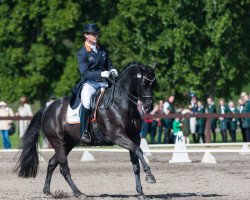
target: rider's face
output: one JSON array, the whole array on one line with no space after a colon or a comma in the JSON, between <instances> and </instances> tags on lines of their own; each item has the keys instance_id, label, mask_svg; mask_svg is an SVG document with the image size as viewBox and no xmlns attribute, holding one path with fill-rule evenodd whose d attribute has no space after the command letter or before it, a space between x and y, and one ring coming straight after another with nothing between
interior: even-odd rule
<instances>
[{"instance_id":1,"label":"rider's face","mask_svg":"<svg viewBox=\"0 0 250 200\"><path fill-rule=\"evenodd\" d=\"M98 33L94 34L85 34L85 37L88 42L92 44L93 44L97 43L98 35Z\"/></svg>"}]
</instances>

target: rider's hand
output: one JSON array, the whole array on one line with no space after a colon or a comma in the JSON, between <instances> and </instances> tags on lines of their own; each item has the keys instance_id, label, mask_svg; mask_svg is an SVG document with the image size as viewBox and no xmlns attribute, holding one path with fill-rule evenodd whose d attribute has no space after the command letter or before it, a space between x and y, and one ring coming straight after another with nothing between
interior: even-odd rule
<instances>
[{"instance_id":1,"label":"rider's hand","mask_svg":"<svg viewBox=\"0 0 250 200\"><path fill-rule=\"evenodd\" d=\"M108 78L110 74L110 72L108 71L104 71L102 72L101 73L101 77Z\"/></svg>"},{"instance_id":2,"label":"rider's hand","mask_svg":"<svg viewBox=\"0 0 250 200\"><path fill-rule=\"evenodd\" d=\"M109 71L112 75L113 73L116 78L118 75L118 71L116 69L112 69Z\"/></svg>"}]
</instances>

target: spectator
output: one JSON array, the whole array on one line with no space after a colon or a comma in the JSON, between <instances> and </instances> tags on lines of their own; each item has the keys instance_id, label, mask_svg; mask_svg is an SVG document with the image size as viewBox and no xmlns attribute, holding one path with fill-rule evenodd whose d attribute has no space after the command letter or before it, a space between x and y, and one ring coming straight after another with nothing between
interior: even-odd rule
<instances>
[{"instance_id":1,"label":"spectator","mask_svg":"<svg viewBox=\"0 0 250 200\"><path fill-rule=\"evenodd\" d=\"M248 117L244 118L243 117L243 121L242 126L245 130L247 142L250 142L250 118ZM243 113L250 113L250 103L249 96L246 94L244 94L243 99L244 97L245 104L244 108L242 112Z\"/></svg>"},{"instance_id":2,"label":"spectator","mask_svg":"<svg viewBox=\"0 0 250 200\"><path fill-rule=\"evenodd\" d=\"M237 125L238 119L236 118L229 118L228 120L228 124L229 132L231 139L232 142L236 142L236 135ZM228 105L229 107L229 112L235 114L235 113L239 113L240 112L236 109L238 108L235 108L234 104L231 100Z\"/></svg>"},{"instance_id":3,"label":"spectator","mask_svg":"<svg viewBox=\"0 0 250 200\"><path fill-rule=\"evenodd\" d=\"M248 94L246 92L242 92L240 96L243 102L244 101L245 103L244 96Z\"/></svg>"},{"instance_id":4,"label":"spectator","mask_svg":"<svg viewBox=\"0 0 250 200\"><path fill-rule=\"evenodd\" d=\"M158 136L157 143L160 144L162 143L162 135L163 127L161 121L163 121L159 118L157 119L158 125L157 123L158 129ZM163 100L160 100L158 105L158 109L157 114L162 114L163 112Z\"/></svg>"},{"instance_id":5,"label":"spectator","mask_svg":"<svg viewBox=\"0 0 250 200\"><path fill-rule=\"evenodd\" d=\"M213 100L210 96L208 99L207 97L207 102L208 106L207 109L207 113L216 113L216 108L214 104ZM210 129L212 130L213 138L213 142L216 142L216 125L217 121L216 123L217 120L215 118L211 118L210 121Z\"/></svg>"},{"instance_id":6,"label":"spectator","mask_svg":"<svg viewBox=\"0 0 250 200\"><path fill-rule=\"evenodd\" d=\"M148 131L150 134L150 140L153 145L155 142L155 138L157 129L158 127L158 137L157 142L160 143L161 143L162 130L161 119L159 118L154 118L151 120L147 120L147 122L148 122L146 126L148 126ZM157 114L162 114L163 110L163 101L161 100L160 99L159 104L155 105L153 110L149 113L152 115Z\"/></svg>"},{"instance_id":7,"label":"spectator","mask_svg":"<svg viewBox=\"0 0 250 200\"><path fill-rule=\"evenodd\" d=\"M175 120L173 122L173 140L175 144L176 140L176 137L179 131L181 131L181 127L184 125L180 122L180 118L175 118Z\"/></svg>"},{"instance_id":8,"label":"spectator","mask_svg":"<svg viewBox=\"0 0 250 200\"><path fill-rule=\"evenodd\" d=\"M20 107L18 108L18 112L16 114L17 116L26 117L32 117L33 115L30 104L28 104L28 100L26 96L22 96L20 99ZM30 122L30 120L20 120L19 123L19 134L20 138L22 138L24 134L26 129L27 129Z\"/></svg>"},{"instance_id":9,"label":"spectator","mask_svg":"<svg viewBox=\"0 0 250 200\"><path fill-rule=\"evenodd\" d=\"M198 143L201 139L202 143L205 143L205 118L197 118L196 132L198 133L198 137L196 142ZM198 101L197 103L198 107L198 113L196 114L203 114L205 113L205 109L204 108L203 103L202 101Z\"/></svg>"},{"instance_id":10,"label":"spectator","mask_svg":"<svg viewBox=\"0 0 250 200\"><path fill-rule=\"evenodd\" d=\"M142 138L146 138L147 137L147 133L150 131L151 127L151 125L153 121L152 119L145 119L147 118L143 119L142 130L141 128L140 137Z\"/></svg>"},{"instance_id":11,"label":"spectator","mask_svg":"<svg viewBox=\"0 0 250 200\"><path fill-rule=\"evenodd\" d=\"M247 141L246 136L245 130L242 126L243 120L243 118L240 118L238 119L239 127L241 130L243 141L244 142L246 142ZM239 112L239 113L243 113L242 112L244 108L244 102L241 98L239 99L238 100L238 104L237 108Z\"/></svg>"},{"instance_id":12,"label":"spectator","mask_svg":"<svg viewBox=\"0 0 250 200\"><path fill-rule=\"evenodd\" d=\"M196 133L196 119L197 118L194 117L190 118L190 129L192 136L192 137L194 144L197 140ZM194 114L198 112L197 100L195 95L193 94L192 96L191 103L189 107L190 111L191 109L191 114Z\"/></svg>"},{"instance_id":13,"label":"spectator","mask_svg":"<svg viewBox=\"0 0 250 200\"><path fill-rule=\"evenodd\" d=\"M146 138L147 134L151 127L151 123L154 121L151 119L145 119L147 118L143 119L142 127L140 133L140 137L142 138ZM142 103L140 100L138 103L138 110L141 115L143 114L142 107Z\"/></svg>"},{"instance_id":14,"label":"spectator","mask_svg":"<svg viewBox=\"0 0 250 200\"><path fill-rule=\"evenodd\" d=\"M162 119L162 125L164 128L164 142L168 144L172 142L171 139L171 131L173 124L174 119L173 121L173 119L165 118L166 119ZM163 111L165 115L166 113L166 115L175 113L175 109L173 105L174 99L175 99L174 95L171 95L168 99L163 105Z\"/></svg>"},{"instance_id":15,"label":"spectator","mask_svg":"<svg viewBox=\"0 0 250 200\"><path fill-rule=\"evenodd\" d=\"M221 133L223 142L227 142L227 133L228 123L228 119L223 117L220 117L219 120L220 131ZM224 99L220 98L219 103L220 107L219 105L219 114L222 114L229 113L229 109L225 104L225 103Z\"/></svg>"},{"instance_id":16,"label":"spectator","mask_svg":"<svg viewBox=\"0 0 250 200\"><path fill-rule=\"evenodd\" d=\"M161 119L159 118L154 118L150 124L149 125L150 138L151 138L150 140L153 145L155 142L155 138L157 129L158 127L158 136L157 143L161 143L162 131ZM160 99L159 104L155 105L153 110L149 113L153 115L156 114L162 114L163 112L163 101L161 100Z\"/></svg>"},{"instance_id":17,"label":"spectator","mask_svg":"<svg viewBox=\"0 0 250 200\"><path fill-rule=\"evenodd\" d=\"M189 140L190 128L190 119L188 118L184 118L183 120L182 118L183 126L183 134L185 139L185 143L189 144ZM191 112L191 110L189 109L183 109L181 113L183 115L192 113Z\"/></svg>"},{"instance_id":18,"label":"spectator","mask_svg":"<svg viewBox=\"0 0 250 200\"><path fill-rule=\"evenodd\" d=\"M158 119L154 119L156 118L152 119L152 120L150 128L150 138L151 144L154 144L155 142L156 131L158 123ZM160 105L155 105L154 108L150 113L151 115L158 114L159 106Z\"/></svg>"},{"instance_id":19,"label":"spectator","mask_svg":"<svg viewBox=\"0 0 250 200\"><path fill-rule=\"evenodd\" d=\"M56 100L56 97L52 95L51 95L46 103L46 107L47 107Z\"/></svg>"},{"instance_id":20,"label":"spectator","mask_svg":"<svg viewBox=\"0 0 250 200\"><path fill-rule=\"evenodd\" d=\"M9 137L10 123L12 123L12 120L0 120L0 132L2 133L3 139L3 143L4 149L11 149L11 142ZM0 103L0 116L3 117L14 116L13 110L12 109L8 107L7 103L6 103L2 101Z\"/></svg>"}]
</instances>

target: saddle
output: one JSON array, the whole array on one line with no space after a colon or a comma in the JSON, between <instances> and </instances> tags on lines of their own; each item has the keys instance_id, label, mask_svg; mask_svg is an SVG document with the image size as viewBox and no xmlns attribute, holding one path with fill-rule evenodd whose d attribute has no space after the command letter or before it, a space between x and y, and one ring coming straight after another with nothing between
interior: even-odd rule
<instances>
[{"instance_id":1,"label":"saddle","mask_svg":"<svg viewBox=\"0 0 250 200\"><path fill-rule=\"evenodd\" d=\"M100 101L102 98L105 91L105 88L102 88L98 89L92 97L91 99L90 106L91 110L90 108L90 116L91 116L89 121L91 122L95 122L96 120L96 114Z\"/></svg>"},{"instance_id":2,"label":"saddle","mask_svg":"<svg viewBox=\"0 0 250 200\"><path fill-rule=\"evenodd\" d=\"M91 98L90 105L90 113L89 122L95 122L96 120L96 114L100 101L102 98L105 91L105 89L103 88L99 88ZM72 108L69 103L67 110L66 119L67 123L72 124L80 124L80 117L82 106L83 106L81 102L79 100L78 104L75 109Z\"/></svg>"}]
</instances>

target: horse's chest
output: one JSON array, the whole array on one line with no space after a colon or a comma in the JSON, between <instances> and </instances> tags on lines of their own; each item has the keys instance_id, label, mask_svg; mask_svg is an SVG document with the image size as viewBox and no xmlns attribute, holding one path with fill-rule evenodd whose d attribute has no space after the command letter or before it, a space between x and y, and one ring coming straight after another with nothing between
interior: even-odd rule
<instances>
[{"instance_id":1,"label":"horse's chest","mask_svg":"<svg viewBox=\"0 0 250 200\"><path fill-rule=\"evenodd\" d=\"M137 131L140 131L142 126L142 120L140 115L139 112L137 113L133 113L132 117L131 115L130 125L129 127Z\"/></svg>"}]
</instances>

